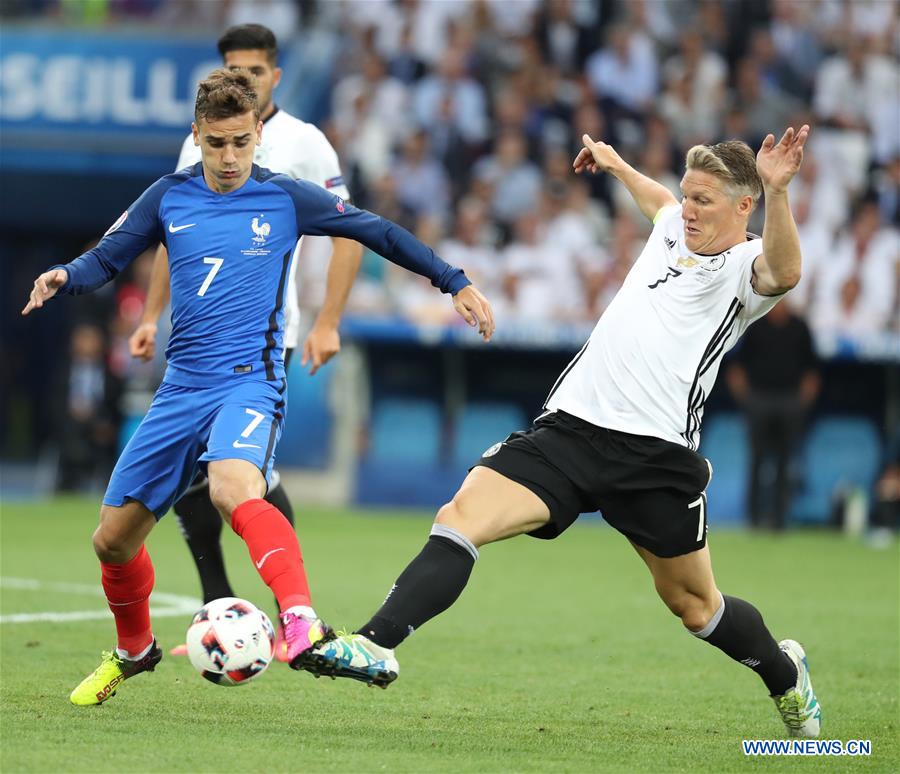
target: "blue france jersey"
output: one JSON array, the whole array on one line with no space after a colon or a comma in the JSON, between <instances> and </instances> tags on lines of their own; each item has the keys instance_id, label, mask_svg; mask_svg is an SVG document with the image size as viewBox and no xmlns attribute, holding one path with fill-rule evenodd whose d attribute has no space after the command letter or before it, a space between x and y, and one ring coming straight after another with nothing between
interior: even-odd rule
<instances>
[{"instance_id":1,"label":"blue france jersey","mask_svg":"<svg viewBox=\"0 0 900 774\"><path fill-rule=\"evenodd\" d=\"M469 284L462 271L451 267L401 227L374 214L356 208L318 186L254 166L247 182L237 190L222 195L208 188L199 163L157 180L118 220L95 248L63 267L70 277L60 292L83 293L95 289L112 278L145 249L160 240L167 245L172 293L172 332L166 352L168 367L164 381L181 386L209 386L237 376L275 380L283 378L283 310L293 251L299 237L304 234L346 237L360 242L402 266L430 278L443 292L454 293Z\"/></svg>"}]
</instances>

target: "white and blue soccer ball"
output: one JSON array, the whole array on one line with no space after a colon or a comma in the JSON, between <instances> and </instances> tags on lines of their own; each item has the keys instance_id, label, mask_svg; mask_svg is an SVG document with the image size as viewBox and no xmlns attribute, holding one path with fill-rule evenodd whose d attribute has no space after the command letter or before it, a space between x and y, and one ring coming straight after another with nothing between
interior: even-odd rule
<instances>
[{"instance_id":1,"label":"white and blue soccer ball","mask_svg":"<svg viewBox=\"0 0 900 774\"><path fill-rule=\"evenodd\" d=\"M266 670L274 655L275 632L268 616L250 602L239 598L227 597L214 600L203 606L195 615L187 632L186 640L189 659L194 667L206 679L220 686L234 686L243 685L257 678Z\"/></svg>"}]
</instances>

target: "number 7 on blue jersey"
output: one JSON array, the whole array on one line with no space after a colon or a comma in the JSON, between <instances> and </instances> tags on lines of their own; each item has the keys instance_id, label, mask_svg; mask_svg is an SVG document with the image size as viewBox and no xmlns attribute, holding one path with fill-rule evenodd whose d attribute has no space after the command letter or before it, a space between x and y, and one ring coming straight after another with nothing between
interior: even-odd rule
<instances>
[{"instance_id":1,"label":"number 7 on blue jersey","mask_svg":"<svg viewBox=\"0 0 900 774\"><path fill-rule=\"evenodd\" d=\"M207 264L212 264L212 268L199 289L197 293L198 296L204 296L224 261L222 258L210 257L204 257L203 262Z\"/></svg>"}]
</instances>

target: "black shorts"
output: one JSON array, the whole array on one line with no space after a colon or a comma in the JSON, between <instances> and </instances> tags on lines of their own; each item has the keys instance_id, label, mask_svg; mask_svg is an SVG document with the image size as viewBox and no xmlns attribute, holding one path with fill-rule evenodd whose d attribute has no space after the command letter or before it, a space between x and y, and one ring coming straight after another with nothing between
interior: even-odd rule
<instances>
[{"instance_id":1,"label":"black shorts","mask_svg":"<svg viewBox=\"0 0 900 774\"><path fill-rule=\"evenodd\" d=\"M692 552L703 547L706 541L706 498L704 492L712 476L711 466L702 456L681 445L653 437L635 435L599 427L564 412L557 411L540 417L529 430L512 433L505 441L488 449L476 464L487 467L524 486L540 497L550 509L550 522L529 534L537 538L552 539L561 534L583 513L600 511L604 519L633 542L660 557L672 557Z\"/></svg>"}]
</instances>

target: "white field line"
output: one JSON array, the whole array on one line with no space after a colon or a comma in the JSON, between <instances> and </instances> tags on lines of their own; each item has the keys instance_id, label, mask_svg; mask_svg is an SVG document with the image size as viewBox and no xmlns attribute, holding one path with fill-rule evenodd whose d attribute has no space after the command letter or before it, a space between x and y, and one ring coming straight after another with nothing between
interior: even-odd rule
<instances>
[{"instance_id":1,"label":"white field line","mask_svg":"<svg viewBox=\"0 0 900 774\"><path fill-rule=\"evenodd\" d=\"M87 595L105 598L101 584L84 584L61 582L46 582L35 579L7 577L1 577L0 588L48 592L62 594L74 594ZM108 609L94 610L5 614L0 615L0 624L13 623L50 622L58 623L63 622L107 619L113 616ZM202 605L201 599L155 591L150 595L153 603L150 614L156 617L171 617L194 614Z\"/></svg>"}]
</instances>

